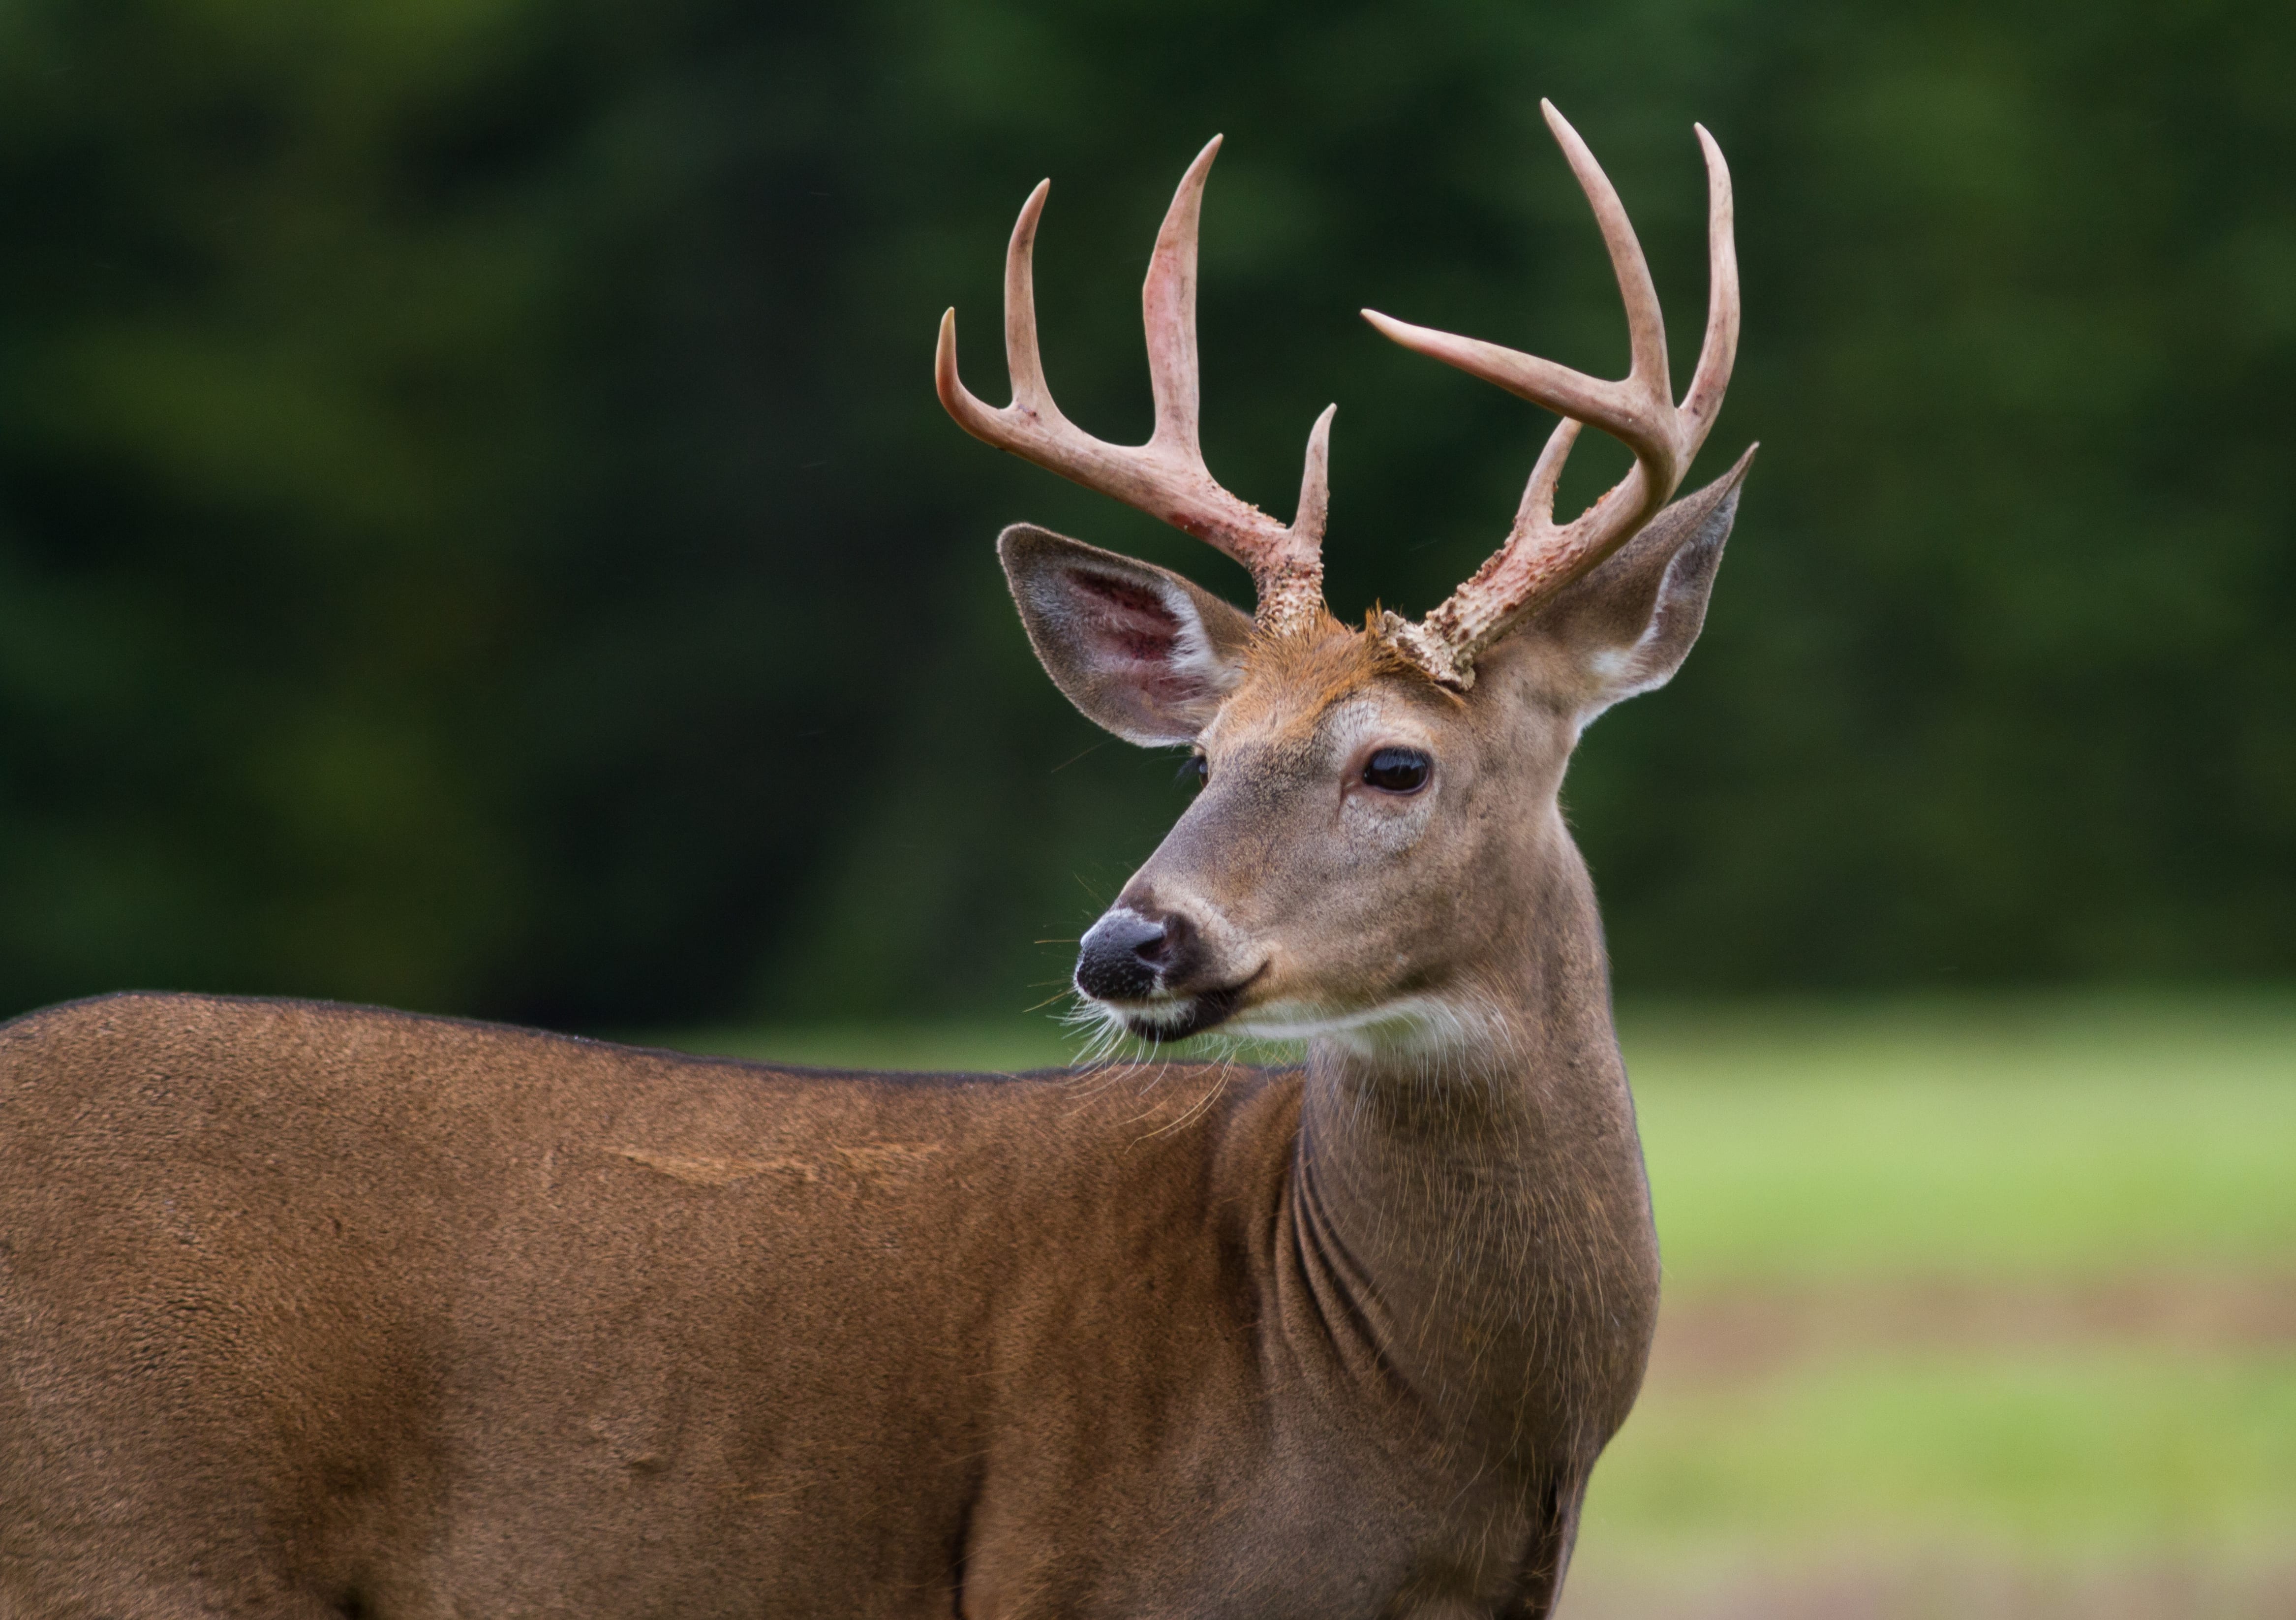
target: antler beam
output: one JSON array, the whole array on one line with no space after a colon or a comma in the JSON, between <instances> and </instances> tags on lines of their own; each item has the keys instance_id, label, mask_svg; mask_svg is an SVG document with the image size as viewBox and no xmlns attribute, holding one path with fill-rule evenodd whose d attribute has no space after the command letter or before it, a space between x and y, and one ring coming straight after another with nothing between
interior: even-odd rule
<instances>
[{"instance_id":1,"label":"antler beam","mask_svg":"<svg viewBox=\"0 0 2296 1620\"><path fill-rule=\"evenodd\" d=\"M1326 407L1310 432L1296 520L1288 527L1221 488L1207 471L1199 440L1199 366L1194 308L1199 225L1204 181L1222 141L1215 136L1185 173L1160 232L1142 292L1155 415L1154 432L1141 447L1119 447L1090 436L1064 418L1046 384L1038 344L1033 293L1032 250L1050 181L1039 183L1021 211L1007 252L1004 296L1006 355L1014 398L1007 407L993 409L965 389L957 374L955 308L943 316L936 359L937 392L952 418L975 437L1097 491L1114 497L1214 546L1249 569L1256 584L1259 627L1276 635L1305 629L1324 618L1321 545L1327 511L1328 436L1335 407Z\"/></svg>"},{"instance_id":2,"label":"antler beam","mask_svg":"<svg viewBox=\"0 0 2296 1620\"><path fill-rule=\"evenodd\" d=\"M1619 196L1581 138L1550 103L1542 101L1543 114L1591 203L1610 255L1628 315L1631 360L1628 376L1617 382L1593 378L1548 360L1470 338L1410 325L1367 309L1364 317L1392 341L1474 374L1563 416L1538 460L1505 546L1448 599L1416 624L1388 613L1382 632L1438 681L1462 690L1472 686L1475 656L1516 624L1632 539L1675 493L1720 407L1734 359L1741 316L1730 176L1718 147L1703 126L1695 126L1710 178L1710 301L1706 331L1696 373L1679 407L1672 397L1661 310L1644 255ZM1589 423L1628 446L1636 464L1625 479L1567 525L1554 522L1556 481L1582 424Z\"/></svg>"}]
</instances>

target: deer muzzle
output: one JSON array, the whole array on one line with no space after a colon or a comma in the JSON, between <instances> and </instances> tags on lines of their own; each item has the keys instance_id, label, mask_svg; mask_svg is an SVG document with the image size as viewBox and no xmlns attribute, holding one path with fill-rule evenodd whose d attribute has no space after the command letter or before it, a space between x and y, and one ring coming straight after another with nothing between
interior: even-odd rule
<instances>
[{"instance_id":1,"label":"deer muzzle","mask_svg":"<svg viewBox=\"0 0 2296 1620\"><path fill-rule=\"evenodd\" d=\"M1136 1037L1159 1040L1178 1040L1214 1026L1233 1014L1244 985L1220 985L1201 928L1184 912L1149 905L1119 904L1103 916L1082 938L1074 981L1080 993L1118 1013Z\"/></svg>"}]
</instances>

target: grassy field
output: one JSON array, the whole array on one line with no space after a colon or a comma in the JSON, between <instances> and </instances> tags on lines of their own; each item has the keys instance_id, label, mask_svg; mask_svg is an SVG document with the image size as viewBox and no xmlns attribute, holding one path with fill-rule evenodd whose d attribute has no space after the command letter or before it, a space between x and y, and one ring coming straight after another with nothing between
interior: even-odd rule
<instances>
[{"instance_id":1,"label":"grassy field","mask_svg":"<svg viewBox=\"0 0 2296 1620\"><path fill-rule=\"evenodd\" d=\"M1574 1599L1574 1615L2296 1615L2296 1001L1977 1002L1875 1007L1651 1012L1625 1021L1669 1271L1661 1342L1644 1400L1595 1477Z\"/></svg>"},{"instance_id":2,"label":"grassy field","mask_svg":"<svg viewBox=\"0 0 2296 1620\"><path fill-rule=\"evenodd\" d=\"M1597 1472L1567 1613L1575 1620L1625 1616L2284 1616L2296 1613L2296 997L2255 996L1626 1009L1620 1022L1638 1096L1669 1272L1660 1338L1643 1402ZM945 1067L1036 1066L1062 1061L1059 1032L1051 1024L752 1033L680 1043L799 1062Z\"/></svg>"}]
</instances>

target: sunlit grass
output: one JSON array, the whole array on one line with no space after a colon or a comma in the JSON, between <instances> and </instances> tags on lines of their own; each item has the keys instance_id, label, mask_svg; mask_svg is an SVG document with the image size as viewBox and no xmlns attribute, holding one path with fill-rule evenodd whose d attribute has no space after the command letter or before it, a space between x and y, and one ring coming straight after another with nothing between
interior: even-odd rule
<instances>
[{"instance_id":1,"label":"sunlit grass","mask_svg":"<svg viewBox=\"0 0 2296 1620\"><path fill-rule=\"evenodd\" d=\"M2136 1553L2237 1558L2296 1552L2296 1359L2284 1353L2181 1356L2075 1345L2041 1356L1942 1355L1860 1357L1800 1369L1747 1386L1652 1386L1598 1471L1585 1536L1589 1560L1628 1550L1725 1555L1770 1542L1784 1550L1962 1544L1993 1556L2014 1552L2125 1560Z\"/></svg>"},{"instance_id":2,"label":"sunlit grass","mask_svg":"<svg viewBox=\"0 0 2296 1620\"><path fill-rule=\"evenodd\" d=\"M1651 1012L1623 1021L1671 1285L1696 1288L1781 1277L2114 1274L2178 1267L2296 1269L2296 998L2116 1003L2102 999L1866 1007Z\"/></svg>"}]
</instances>

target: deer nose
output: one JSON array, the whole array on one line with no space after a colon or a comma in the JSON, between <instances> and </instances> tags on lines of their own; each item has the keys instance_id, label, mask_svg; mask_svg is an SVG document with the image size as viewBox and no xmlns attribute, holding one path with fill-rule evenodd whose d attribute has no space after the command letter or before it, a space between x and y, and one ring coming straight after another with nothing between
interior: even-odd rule
<instances>
[{"instance_id":1,"label":"deer nose","mask_svg":"<svg viewBox=\"0 0 2296 1620\"><path fill-rule=\"evenodd\" d=\"M1173 914L1155 918L1123 907L1105 914L1083 937L1074 981L1086 995L1101 999L1136 1000L1147 998L1159 988L1161 977L1172 968L1192 933L1185 918Z\"/></svg>"}]
</instances>

